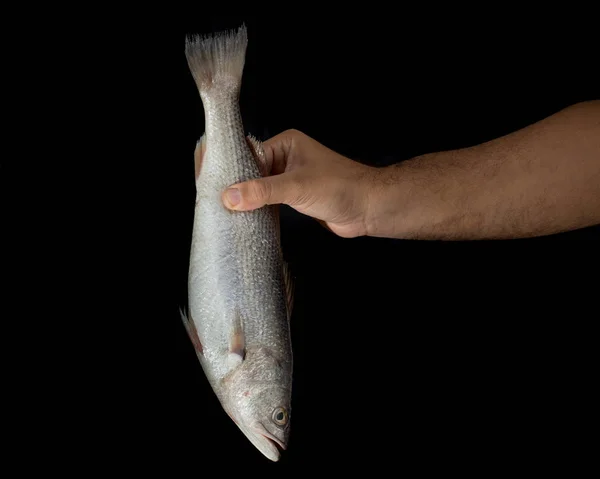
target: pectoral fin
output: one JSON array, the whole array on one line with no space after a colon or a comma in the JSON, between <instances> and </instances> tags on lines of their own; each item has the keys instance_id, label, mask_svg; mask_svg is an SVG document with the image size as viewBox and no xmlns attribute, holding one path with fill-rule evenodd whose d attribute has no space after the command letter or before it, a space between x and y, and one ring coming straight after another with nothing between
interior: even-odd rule
<instances>
[{"instance_id":1,"label":"pectoral fin","mask_svg":"<svg viewBox=\"0 0 600 479\"><path fill-rule=\"evenodd\" d=\"M230 369L237 367L245 359L245 343L244 334L243 334L241 317L238 310L236 309L232 323L232 330L230 338L228 360L228 365Z\"/></svg>"}]
</instances>

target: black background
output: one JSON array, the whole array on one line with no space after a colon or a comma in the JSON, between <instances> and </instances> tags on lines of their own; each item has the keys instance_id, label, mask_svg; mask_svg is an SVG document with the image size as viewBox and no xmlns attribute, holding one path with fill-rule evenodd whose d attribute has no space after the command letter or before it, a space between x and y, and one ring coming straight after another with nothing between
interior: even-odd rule
<instances>
[{"instance_id":1,"label":"black background","mask_svg":"<svg viewBox=\"0 0 600 479\"><path fill-rule=\"evenodd\" d=\"M279 464L273 464L251 445L223 411L206 380L179 317L178 308L185 305L189 248L194 206L193 149L204 128L204 111L184 55L185 34L215 32L247 24L249 41L240 101L246 130L263 140L294 127L348 157L377 166L394 163L421 154L473 145L517 130L576 102L598 98L598 77L594 63L592 33L582 21L587 15L528 18L523 12L415 12L411 10L341 13L329 17L292 5L290 11L265 15L217 17L186 11L178 32L138 17L145 32L119 47L120 57L107 55L106 86L115 85L117 104L94 138L122 138L120 145L109 145L95 173L110 180L99 188L101 227L93 226L90 236L101 239L93 254L108 260L90 275L89 253L80 255L85 276L73 276L74 283L93 275L103 286L80 297L93 328L83 341L82 354L68 360L77 394L67 401L65 414L53 413L66 440L57 461L82 461L86 469L153 471L166 464L169 477L220 475L225 477L270 472L287 476L301 470L348 473L367 466L368 470L467 472L565 467L570 471L591 457L591 445L585 439L592 411L591 387L595 379L593 333L597 315L597 227L541 238L505 241L424 242L371 238L341 239L288 207L282 207L282 243L297 284L292 329L295 366L291 441ZM98 337L107 338L92 349L85 341ZM67 426L67 418L75 418L74 430Z\"/></svg>"}]
</instances>

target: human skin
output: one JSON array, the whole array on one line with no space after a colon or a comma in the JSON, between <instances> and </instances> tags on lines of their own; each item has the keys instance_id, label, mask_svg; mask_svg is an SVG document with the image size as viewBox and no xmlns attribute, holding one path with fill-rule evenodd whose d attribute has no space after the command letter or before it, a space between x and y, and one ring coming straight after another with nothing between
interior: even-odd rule
<instances>
[{"instance_id":1,"label":"human skin","mask_svg":"<svg viewBox=\"0 0 600 479\"><path fill-rule=\"evenodd\" d=\"M233 185L222 194L225 206L233 210L251 210L269 204L285 204L319 221L337 235L348 238L362 236L433 240L464 240L521 238L547 235L600 224L600 101L588 101L575 104L531 125L502 137L467 148L424 154L388 167L374 167L359 163L332 150L297 130L288 130L273 137L264 143L266 177Z\"/></svg>"}]
</instances>

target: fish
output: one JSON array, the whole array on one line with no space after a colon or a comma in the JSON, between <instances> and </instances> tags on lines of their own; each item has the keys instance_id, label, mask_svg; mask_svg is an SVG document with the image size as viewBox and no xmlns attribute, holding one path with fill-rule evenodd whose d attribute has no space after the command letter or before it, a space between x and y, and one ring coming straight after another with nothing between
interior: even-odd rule
<instances>
[{"instance_id":1,"label":"fish","mask_svg":"<svg viewBox=\"0 0 600 479\"><path fill-rule=\"evenodd\" d=\"M263 144L244 130L239 101L248 40L247 27L243 24L236 29L226 30L206 35L187 35L185 43L186 59L203 105L205 129L194 151L196 193L188 275L188 308L179 312L203 370L223 409L247 438L267 458L276 463L287 448L290 436L293 365L290 320L293 305L294 287L290 268L283 256L278 211L276 205L268 205L252 211L231 211L223 205L222 195L227 186L266 175Z\"/></svg>"}]
</instances>

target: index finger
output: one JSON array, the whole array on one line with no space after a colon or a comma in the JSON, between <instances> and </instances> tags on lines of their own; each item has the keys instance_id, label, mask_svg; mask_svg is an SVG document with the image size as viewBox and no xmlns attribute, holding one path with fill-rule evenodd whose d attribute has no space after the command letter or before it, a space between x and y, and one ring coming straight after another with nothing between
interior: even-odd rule
<instances>
[{"instance_id":1,"label":"index finger","mask_svg":"<svg viewBox=\"0 0 600 479\"><path fill-rule=\"evenodd\" d=\"M278 134L265 141L263 144L267 169L270 175L276 175L285 172L287 165L289 156L292 146L292 134L289 130Z\"/></svg>"}]
</instances>

